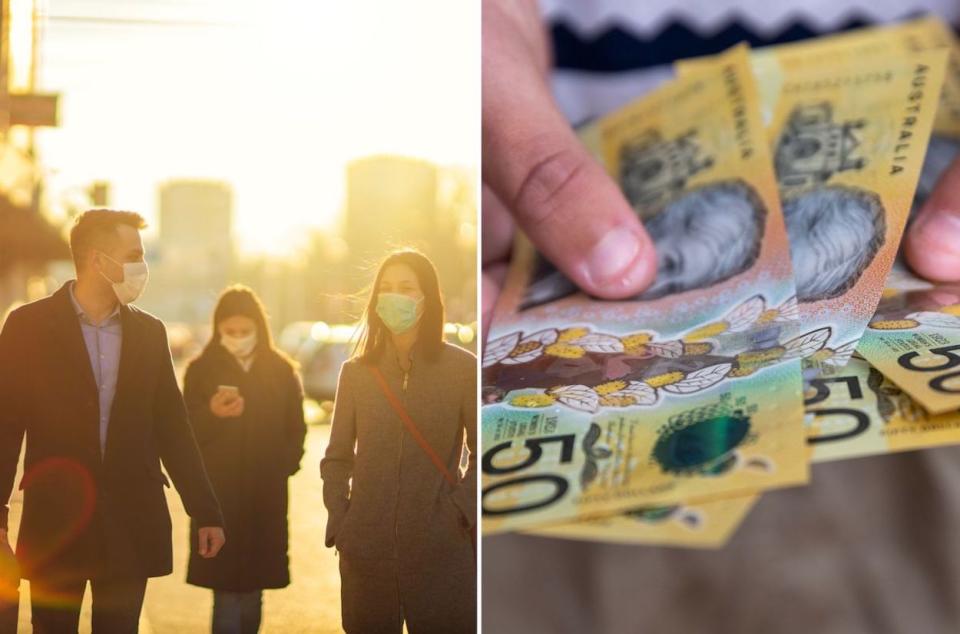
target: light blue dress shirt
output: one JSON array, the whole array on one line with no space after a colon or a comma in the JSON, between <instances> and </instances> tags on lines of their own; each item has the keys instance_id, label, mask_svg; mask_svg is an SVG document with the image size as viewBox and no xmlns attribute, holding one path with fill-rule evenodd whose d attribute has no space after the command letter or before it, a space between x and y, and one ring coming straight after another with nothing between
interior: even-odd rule
<instances>
[{"instance_id":1,"label":"light blue dress shirt","mask_svg":"<svg viewBox=\"0 0 960 634\"><path fill-rule=\"evenodd\" d=\"M93 323L78 302L74 293L75 281L70 287L70 297L77 314L91 365L99 396L99 433L101 458L105 452L111 409L116 392L122 344L122 328L119 303L112 314L98 324Z\"/></svg>"}]
</instances>

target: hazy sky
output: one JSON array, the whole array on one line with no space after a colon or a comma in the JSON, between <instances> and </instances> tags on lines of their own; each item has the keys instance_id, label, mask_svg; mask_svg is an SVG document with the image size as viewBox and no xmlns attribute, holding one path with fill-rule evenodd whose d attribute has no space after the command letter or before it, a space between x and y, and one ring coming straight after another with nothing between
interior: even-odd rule
<instances>
[{"instance_id":1,"label":"hazy sky","mask_svg":"<svg viewBox=\"0 0 960 634\"><path fill-rule=\"evenodd\" d=\"M61 92L61 127L38 133L39 150L54 202L97 178L112 182L112 206L138 210L154 218L157 184L171 178L194 177L226 180L234 187L238 237L244 250L284 252L306 226L331 226L342 205L344 163L353 158L373 153L402 153L440 162L476 167L479 150L479 0L306 0L47 0L38 90Z\"/></svg>"}]
</instances>

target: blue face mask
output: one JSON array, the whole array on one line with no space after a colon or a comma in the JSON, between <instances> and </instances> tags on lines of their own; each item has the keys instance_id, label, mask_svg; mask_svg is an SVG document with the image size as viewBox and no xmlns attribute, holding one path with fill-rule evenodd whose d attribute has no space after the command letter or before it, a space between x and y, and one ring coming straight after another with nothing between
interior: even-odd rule
<instances>
[{"instance_id":1,"label":"blue face mask","mask_svg":"<svg viewBox=\"0 0 960 634\"><path fill-rule=\"evenodd\" d=\"M401 334L411 329L419 320L418 308L423 298L417 300L401 293L378 293L376 312L389 330L396 334Z\"/></svg>"}]
</instances>

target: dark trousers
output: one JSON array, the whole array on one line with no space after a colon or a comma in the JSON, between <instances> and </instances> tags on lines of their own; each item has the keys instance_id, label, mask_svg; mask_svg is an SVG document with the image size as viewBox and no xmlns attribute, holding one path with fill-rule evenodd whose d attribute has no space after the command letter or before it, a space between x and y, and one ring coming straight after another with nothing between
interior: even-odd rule
<instances>
[{"instance_id":1,"label":"dark trousers","mask_svg":"<svg viewBox=\"0 0 960 634\"><path fill-rule=\"evenodd\" d=\"M144 599L147 579L95 579L90 581L92 594L92 633L97 634L137 634L140 615ZM31 580L31 606L34 634L75 634L78 630L80 611L87 580L53 584L45 583L41 580Z\"/></svg>"},{"instance_id":2,"label":"dark trousers","mask_svg":"<svg viewBox=\"0 0 960 634\"><path fill-rule=\"evenodd\" d=\"M262 591L258 590L247 592L231 592L215 590L212 623L212 634L257 634L260 628L262 609Z\"/></svg>"}]
</instances>

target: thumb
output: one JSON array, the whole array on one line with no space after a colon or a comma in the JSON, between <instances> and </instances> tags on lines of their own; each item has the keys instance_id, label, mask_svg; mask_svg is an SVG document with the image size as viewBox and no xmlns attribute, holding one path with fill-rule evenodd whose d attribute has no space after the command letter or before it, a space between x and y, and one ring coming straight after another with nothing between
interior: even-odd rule
<instances>
[{"instance_id":1,"label":"thumb","mask_svg":"<svg viewBox=\"0 0 960 634\"><path fill-rule=\"evenodd\" d=\"M904 254L910 267L921 276L935 282L951 282L960 281L960 159L953 162L940 178L932 193L909 228L904 243Z\"/></svg>"},{"instance_id":2,"label":"thumb","mask_svg":"<svg viewBox=\"0 0 960 634\"><path fill-rule=\"evenodd\" d=\"M198 554L201 556L206 556L209 550L208 545L208 536L206 531L200 531L198 534L199 543L198 546Z\"/></svg>"},{"instance_id":3,"label":"thumb","mask_svg":"<svg viewBox=\"0 0 960 634\"><path fill-rule=\"evenodd\" d=\"M506 266L501 263L496 263L483 268L482 274L482 289L481 293L482 305L482 336L481 341L485 342L486 338L493 315L495 306L506 275Z\"/></svg>"},{"instance_id":4,"label":"thumb","mask_svg":"<svg viewBox=\"0 0 960 634\"><path fill-rule=\"evenodd\" d=\"M541 252L580 288L598 297L614 299L635 295L652 283L657 267L652 241L618 187L581 143L556 107L546 81L533 59L516 54L500 54L510 46L488 32L488 18L483 16L484 46L482 73L483 179Z\"/></svg>"}]
</instances>

